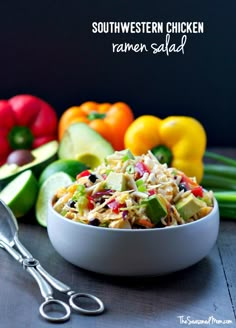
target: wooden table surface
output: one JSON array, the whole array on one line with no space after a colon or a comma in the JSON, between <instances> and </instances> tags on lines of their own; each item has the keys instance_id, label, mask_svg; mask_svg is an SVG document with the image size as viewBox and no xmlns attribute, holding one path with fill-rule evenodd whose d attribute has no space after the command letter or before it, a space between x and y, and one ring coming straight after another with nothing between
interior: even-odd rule
<instances>
[{"instance_id":1,"label":"wooden table surface","mask_svg":"<svg viewBox=\"0 0 236 328\"><path fill-rule=\"evenodd\" d=\"M195 327L236 327L236 220L221 219L219 236L216 244L207 257L197 264L187 269L167 276L147 278L138 278L110 277L89 272L74 266L64 260L53 248L48 238L46 229L42 228L33 221L19 223L19 238L23 243L50 273L70 286L77 291L88 292L96 295L104 301L106 308L106 312L98 316L86 316L73 313L70 320L59 325L60 327L111 328L160 328L164 327L171 328L188 326ZM38 309L43 299L37 285L29 274L9 255L2 249L0 255L0 328L24 328L51 327L56 324L46 322L40 317ZM59 296L56 291L55 296Z\"/></svg>"}]
</instances>

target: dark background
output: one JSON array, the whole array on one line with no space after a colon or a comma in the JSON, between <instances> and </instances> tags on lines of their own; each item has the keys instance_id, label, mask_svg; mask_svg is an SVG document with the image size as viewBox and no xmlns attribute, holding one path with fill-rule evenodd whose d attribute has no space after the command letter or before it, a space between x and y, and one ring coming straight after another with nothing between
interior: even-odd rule
<instances>
[{"instance_id":1,"label":"dark background","mask_svg":"<svg viewBox=\"0 0 236 328\"><path fill-rule=\"evenodd\" d=\"M154 114L163 118L170 115L187 115L194 116L202 122L207 132L209 146L234 146L236 142L235 122L236 96L235 80L236 72L236 48L235 37L236 27L235 20L236 4L235 0L223 2L219 0L213 1L174 1L129 1L125 0L115 1L64 1L49 0L45 1L1 1L0 6L0 98L7 98L20 93L30 93L43 98L56 108L59 115L69 106L79 104L87 100L116 102L125 101L131 106L136 116L143 114ZM164 54L154 55L150 53L111 53L111 42L160 43L164 42L165 34L123 35L92 34L91 23L95 21L203 21L205 25L205 34L189 34L185 49L185 54L172 54L168 57ZM175 36L176 40L180 41L180 36Z\"/></svg>"}]
</instances>

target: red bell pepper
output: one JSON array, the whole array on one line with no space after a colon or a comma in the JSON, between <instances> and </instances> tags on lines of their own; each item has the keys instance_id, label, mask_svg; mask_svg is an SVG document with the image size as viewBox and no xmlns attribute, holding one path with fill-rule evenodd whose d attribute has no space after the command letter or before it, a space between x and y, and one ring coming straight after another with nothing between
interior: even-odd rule
<instances>
[{"instance_id":1,"label":"red bell pepper","mask_svg":"<svg viewBox=\"0 0 236 328\"><path fill-rule=\"evenodd\" d=\"M191 178L187 176L183 173L181 175L182 177L180 182L183 183L185 183L187 188L190 189L192 189L199 186L197 182L194 182Z\"/></svg>"},{"instance_id":2,"label":"red bell pepper","mask_svg":"<svg viewBox=\"0 0 236 328\"><path fill-rule=\"evenodd\" d=\"M92 173L88 170L85 170L81 172L82 173L77 174L76 179L77 180L82 177L85 177L90 175Z\"/></svg>"},{"instance_id":3,"label":"red bell pepper","mask_svg":"<svg viewBox=\"0 0 236 328\"><path fill-rule=\"evenodd\" d=\"M92 196L90 196L86 197L88 198L88 209L90 210L94 209L95 205L94 200Z\"/></svg>"},{"instance_id":4,"label":"red bell pepper","mask_svg":"<svg viewBox=\"0 0 236 328\"><path fill-rule=\"evenodd\" d=\"M203 197L203 190L202 186L198 185L198 183L193 181L190 177L188 177L184 174L182 174L181 184L182 183L184 183L189 191L190 189L191 191L191 192L194 196L199 197Z\"/></svg>"},{"instance_id":5,"label":"red bell pepper","mask_svg":"<svg viewBox=\"0 0 236 328\"><path fill-rule=\"evenodd\" d=\"M107 204L107 205L113 212L117 214L119 213L119 209L122 205L114 199L112 200L108 203Z\"/></svg>"},{"instance_id":6,"label":"red bell pepper","mask_svg":"<svg viewBox=\"0 0 236 328\"><path fill-rule=\"evenodd\" d=\"M12 150L19 149L34 149L52 140L57 139L57 127L58 121L56 112L48 103L37 97L30 95L17 95L7 100L0 100L0 165L4 163L7 157Z\"/></svg>"},{"instance_id":7,"label":"red bell pepper","mask_svg":"<svg viewBox=\"0 0 236 328\"><path fill-rule=\"evenodd\" d=\"M142 162L138 162L135 166L135 170L137 175L137 179L141 178L146 172L149 173L150 173L150 169Z\"/></svg>"},{"instance_id":8,"label":"red bell pepper","mask_svg":"<svg viewBox=\"0 0 236 328\"><path fill-rule=\"evenodd\" d=\"M155 189L152 189L148 191L148 195L151 196L156 194L156 193Z\"/></svg>"},{"instance_id":9,"label":"red bell pepper","mask_svg":"<svg viewBox=\"0 0 236 328\"><path fill-rule=\"evenodd\" d=\"M200 186L196 186L198 187L193 188L191 191L192 194L197 197L203 197L203 188Z\"/></svg>"}]
</instances>

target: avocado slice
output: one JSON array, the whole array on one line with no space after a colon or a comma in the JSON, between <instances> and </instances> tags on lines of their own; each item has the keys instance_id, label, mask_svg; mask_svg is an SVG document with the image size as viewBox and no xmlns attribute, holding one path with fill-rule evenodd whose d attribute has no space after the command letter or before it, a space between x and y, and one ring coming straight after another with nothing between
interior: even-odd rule
<instances>
[{"instance_id":1,"label":"avocado slice","mask_svg":"<svg viewBox=\"0 0 236 328\"><path fill-rule=\"evenodd\" d=\"M107 156L115 152L110 143L106 140L98 133L86 124L84 123L75 123L70 125L68 129L66 130L62 139L59 147L58 154L60 159L75 159L85 164L92 169L101 164L105 158Z\"/></svg>"},{"instance_id":2,"label":"avocado slice","mask_svg":"<svg viewBox=\"0 0 236 328\"><path fill-rule=\"evenodd\" d=\"M126 190L126 179L123 173L120 173L110 172L106 180L106 186L109 190L110 189L118 191L122 191Z\"/></svg>"},{"instance_id":3,"label":"avocado slice","mask_svg":"<svg viewBox=\"0 0 236 328\"><path fill-rule=\"evenodd\" d=\"M167 209L165 205L161 199L158 195L153 195L148 198L149 199L144 200L144 201L146 205L146 213L149 218L152 222L153 224L157 224L161 219L161 218L166 216L167 214Z\"/></svg>"},{"instance_id":4,"label":"avocado slice","mask_svg":"<svg viewBox=\"0 0 236 328\"><path fill-rule=\"evenodd\" d=\"M176 203L176 208L180 215L184 220L188 220L190 218L195 214L203 207L204 203L204 202L199 199L192 194L189 194L187 197L180 200Z\"/></svg>"},{"instance_id":5,"label":"avocado slice","mask_svg":"<svg viewBox=\"0 0 236 328\"><path fill-rule=\"evenodd\" d=\"M47 143L31 151L34 158L34 160L29 163L25 164L26 165L19 166L15 164L5 164L0 167L0 191L12 180L18 175L24 171L29 169L32 170L33 174L38 178L41 173L49 164L57 159L57 153L59 145L57 141L55 140Z\"/></svg>"}]
</instances>

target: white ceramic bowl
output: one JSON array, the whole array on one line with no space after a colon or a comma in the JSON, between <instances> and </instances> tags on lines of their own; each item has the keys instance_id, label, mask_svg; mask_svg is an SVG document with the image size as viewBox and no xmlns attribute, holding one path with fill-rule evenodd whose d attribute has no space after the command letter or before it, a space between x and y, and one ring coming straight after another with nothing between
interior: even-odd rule
<instances>
[{"instance_id":1,"label":"white ceramic bowl","mask_svg":"<svg viewBox=\"0 0 236 328\"><path fill-rule=\"evenodd\" d=\"M215 243L218 235L219 225L219 211L217 202L215 200L213 210L209 215L197 221L183 225L172 227L152 229L141 229L131 230L113 229L91 226L72 221L63 217L55 211L49 203L48 216L48 234L51 242L57 252L64 258L73 264L82 268L99 273L111 275L126 276L133 276L162 275L177 271L188 267L196 263L202 259L208 254Z\"/></svg>"}]
</instances>

